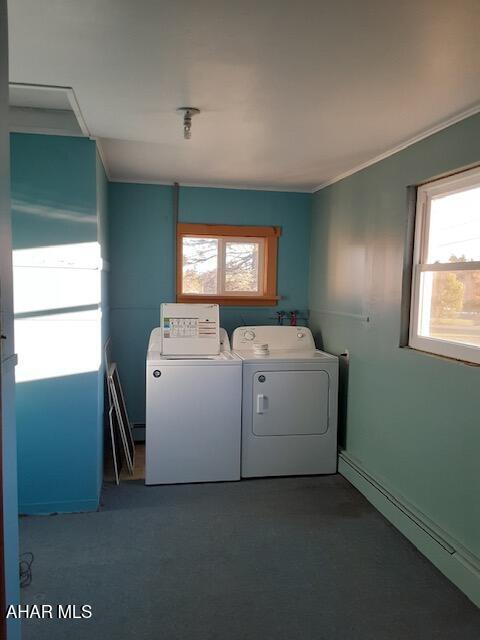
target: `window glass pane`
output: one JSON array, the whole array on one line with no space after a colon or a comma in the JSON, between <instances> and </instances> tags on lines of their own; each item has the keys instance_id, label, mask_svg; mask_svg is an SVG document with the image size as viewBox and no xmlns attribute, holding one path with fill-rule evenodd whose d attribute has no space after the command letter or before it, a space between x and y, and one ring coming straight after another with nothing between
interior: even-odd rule
<instances>
[{"instance_id":1,"label":"window glass pane","mask_svg":"<svg viewBox=\"0 0 480 640\"><path fill-rule=\"evenodd\" d=\"M444 263L451 262L480 261L480 187L440 197L434 197L431 202L428 252L427 263L440 262Z\"/></svg>"},{"instance_id":2,"label":"window glass pane","mask_svg":"<svg viewBox=\"0 0 480 640\"><path fill-rule=\"evenodd\" d=\"M225 292L259 292L259 242L235 242L227 241L225 244Z\"/></svg>"},{"instance_id":3,"label":"window glass pane","mask_svg":"<svg viewBox=\"0 0 480 640\"><path fill-rule=\"evenodd\" d=\"M480 346L480 270L473 271L449 271L423 272L421 278L420 307L418 334L426 337L473 345Z\"/></svg>"},{"instance_id":4,"label":"window glass pane","mask_svg":"<svg viewBox=\"0 0 480 640\"><path fill-rule=\"evenodd\" d=\"M182 293L189 294L217 294L217 274L218 240L215 238L197 237L184 237L183 242L182 289Z\"/></svg>"}]
</instances>

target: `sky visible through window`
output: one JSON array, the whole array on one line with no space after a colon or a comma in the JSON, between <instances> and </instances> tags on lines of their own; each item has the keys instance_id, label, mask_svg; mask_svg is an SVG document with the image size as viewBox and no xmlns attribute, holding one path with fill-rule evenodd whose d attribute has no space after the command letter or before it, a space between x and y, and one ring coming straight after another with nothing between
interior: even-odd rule
<instances>
[{"instance_id":1,"label":"sky visible through window","mask_svg":"<svg viewBox=\"0 0 480 640\"><path fill-rule=\"evenodd\" d=\"M432 263L437 262L480 261L480 187L461 192L433 199L431 204L429 245L427 262Z\"/></svg>"}]
</instances>

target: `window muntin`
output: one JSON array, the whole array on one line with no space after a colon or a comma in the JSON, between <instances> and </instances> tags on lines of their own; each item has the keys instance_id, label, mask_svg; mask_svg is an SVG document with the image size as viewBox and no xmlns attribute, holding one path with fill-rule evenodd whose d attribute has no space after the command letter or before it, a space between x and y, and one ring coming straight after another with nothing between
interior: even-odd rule
<instances>
[{"instance_id":1,"label":"window muntin","mask_svg":"<svg viewBox=\"0 0 480 640\"><path fill-rule=\"evenodd\" d=\"M276 292L277 246L280 229L276 227L258 227L177 223L177 294L176 298L178 302L216 302L223 305L254 305L271 306L276 305L279 298Z\"/></svg>"},{"instance_id":2,"label":"window muntin","mask_svg":"<svg viewBox=\"0 0 480 640\"><path fill-rule=\"evenodd\" d=\"M409 346L422 350L459 359L480 363L480 169L475 169L424 185L418 189L414 254L410 332Z\"/></svg>"}]
</instances>

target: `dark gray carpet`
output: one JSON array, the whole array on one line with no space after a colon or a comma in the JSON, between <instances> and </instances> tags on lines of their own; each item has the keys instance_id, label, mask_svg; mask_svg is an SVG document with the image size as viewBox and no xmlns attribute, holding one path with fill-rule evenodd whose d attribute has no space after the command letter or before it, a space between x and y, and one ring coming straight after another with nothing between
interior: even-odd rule
<instances>
[{"instance_id":1,"label":"dark gray carpet","mask_svg":"<svg viewBox=\"0 0 480 640\"><path fill-rule=\"evenodd\" d=\"M478 640L480 636L480 612L400 535L340 476L252 480L235 483L146 487L138 481L105 488L103 509L99 513L21 518L21 547L35 554L32 585L23 590L24 601L31 603L92 603L94 614L92 620L24 621L23 640L389 640Z\"/></svg>"}]
</instances>

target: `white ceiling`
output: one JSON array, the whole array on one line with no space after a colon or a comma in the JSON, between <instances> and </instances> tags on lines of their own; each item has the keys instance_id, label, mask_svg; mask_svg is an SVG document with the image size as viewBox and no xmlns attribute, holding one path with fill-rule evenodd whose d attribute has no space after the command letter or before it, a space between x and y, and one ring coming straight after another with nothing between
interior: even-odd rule
<instances>
[{"instance_id":1,"label":"white ceiling","mask_svg":"<svg viewBox=\"0 0 480 640\"><path fill-rule=\"evenodd\" d=\"M310 190L464 112L476 109L480 102L480 0L108 0L10 0L9 5L11 82L72 86L91 136L99 137L111 178L117 179L247 187ZM196 106L203 112L194 118L191 141L183 140L181 118L175 111L178 106Z\"/></svg>"}]
</instances>

